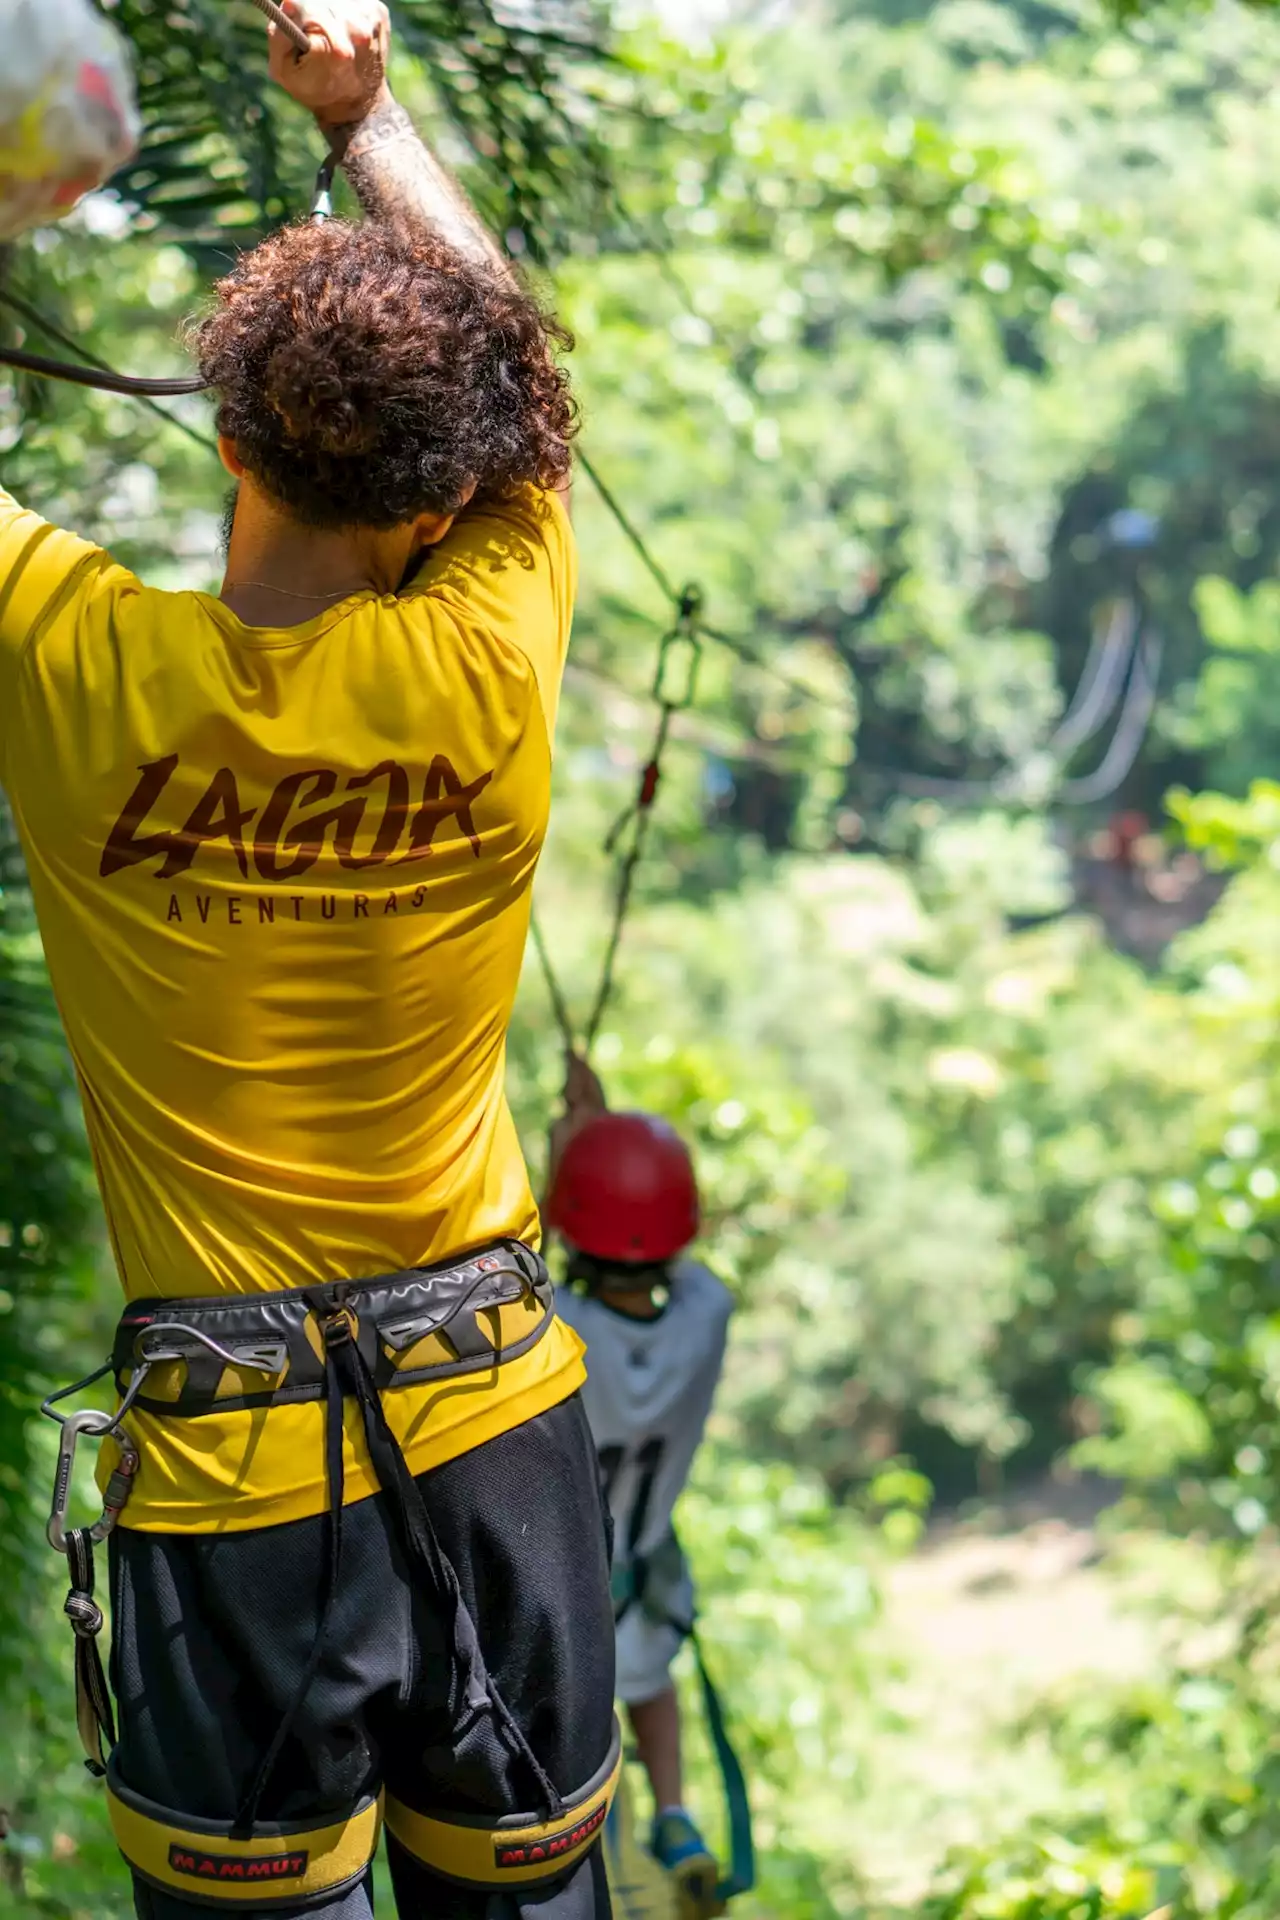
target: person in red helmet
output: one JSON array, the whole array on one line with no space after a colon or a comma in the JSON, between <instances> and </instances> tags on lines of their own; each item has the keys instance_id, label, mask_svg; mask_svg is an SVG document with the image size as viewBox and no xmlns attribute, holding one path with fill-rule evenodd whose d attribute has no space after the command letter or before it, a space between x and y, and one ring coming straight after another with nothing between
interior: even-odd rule
<instances>
[{"instance_id":1,"label":"person in red helmet","mask_svg":"<svg viewBox=\"0 0 1280 1920\"><path fill-rule=\"evenodd\" d=\"M679 1706L669 1669L694 1620L694 1589L671 1523L674 1505L687 1480L721 1374L733 1297L718 1278L686 1252L700 1227L698 1194L691 1154L673 1127L652 1115L608 1111L600 1081L583 1061L570 1061L563 1116L553 1131L546 1222L569 1246L568 1276L558 1295L558 1312L587 1343L587 1382L582 1390L612 1521L618 1695L626 1707L655 1801L652 1853L679 1879L686 1914L715 1913L716 1862L684 1804Z\"/></svg>"}]
</instances>

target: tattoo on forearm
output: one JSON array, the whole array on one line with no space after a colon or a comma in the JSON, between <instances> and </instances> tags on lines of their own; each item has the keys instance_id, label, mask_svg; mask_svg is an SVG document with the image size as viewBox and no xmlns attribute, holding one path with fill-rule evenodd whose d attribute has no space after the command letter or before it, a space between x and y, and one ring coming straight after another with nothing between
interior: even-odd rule
<instances>
[{"instance_id":1,"label":"tattoo on forearm","mask_svg":"<svg viewBox=\"0 0 1280 1920\"><path fill-rule=\"evenodd\" d=\"M358 123L330 129L330 138L367 217L397 221L413 226L431 225L466 258L511 272L502 252L462 190L418 135L407 112L395 100L386 100Z\"/></svg>"}]
</instances>

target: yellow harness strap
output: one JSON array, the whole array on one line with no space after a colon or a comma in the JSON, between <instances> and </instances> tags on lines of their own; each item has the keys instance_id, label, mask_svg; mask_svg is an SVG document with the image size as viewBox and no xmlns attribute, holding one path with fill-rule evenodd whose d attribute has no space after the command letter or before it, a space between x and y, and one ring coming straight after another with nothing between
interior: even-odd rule
<instances>
[{"instance_id":1,"label":"yellow harness strap","mask_svg":"<svg viewBox=\"0 0 1280 1920\"><path fill-rule=\"evenodd\" d=\"M604 1828L622 1769L621 1736L616 1724L608 1758L600 1773L566 1805L563 1814L549 1822L518 1814L496 1820L416 1811L387 1794L386 1821L388 1830L419 1863L444 1879L481 1889L495 1890L544 1883L579 1864Z\"/></svg>"},{"instance_id":2,"label":"yellow harness strap","mask_svg":"<svg viewBox=\"0 0 1280 1920\"><path fill-rule=\"evenodd\" d=\"M260 1909L277 1903L291 1905L321 1894L336 1896L358 1882L367 1869L378 1844L382 1813L380 1799L363 1800L346 1817L319 1827L258 1823L251 1838L232 1837L231 1826L174 1813L125 1788L108 1764L108 1809L117 1844L129 1867L150 1885L199 1901L227 1902Z\"/></svg>"}]
</instances>

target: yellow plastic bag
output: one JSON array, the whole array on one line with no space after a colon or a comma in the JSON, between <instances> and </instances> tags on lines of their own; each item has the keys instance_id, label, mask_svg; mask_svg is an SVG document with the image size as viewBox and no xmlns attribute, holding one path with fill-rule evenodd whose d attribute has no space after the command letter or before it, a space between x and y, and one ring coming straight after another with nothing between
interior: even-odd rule
<instances>
[{"instance_id":1,"label":"yellow plastic bag","mask_svg":"<svg viewBox=\"0 0 1280 1920\"><path fill-rule=\"evenodd\" d=\"M84 194L101 184L135 149L139 128L127 51L118 32L85 0L0 0L0 241L64 216Z\"/></svg>"}]
</instances>

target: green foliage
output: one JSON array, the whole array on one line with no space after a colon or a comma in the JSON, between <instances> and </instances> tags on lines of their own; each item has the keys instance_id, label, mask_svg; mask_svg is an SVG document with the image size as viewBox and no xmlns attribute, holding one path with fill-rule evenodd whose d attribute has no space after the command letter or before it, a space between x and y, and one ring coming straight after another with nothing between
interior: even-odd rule
<instances>
[{"instance_id":1,"label":"green foliage","mask_svg":"<svg viewBox=\"0 0 1280 1920\"><path fill-rule=\"evenodd\" d=\"M841 1839L841 1820L865 1777L873 1669L858 1649L879 1604L871 1570L884 1553L871 1532L848 1514L839 1515L813 1477L755 1464L714 1446L706 1448L677 1518L697 1575L706 1654L731 1715L733 1736L749 1778L763 1870L756 1893L734 1910L747 1920L785 1913L800 1920L835 1920L857 1895L856 1877ZM682 1688L693 1775L692 1795L711 1832L719 1833L720 1787L687 1654L682 1657Z\"/></svg>"},{"instance_id":2,"label":"green foliage","mask_svg":"<svg viewBox=\"0 0 1280 1920\"><path fill-rule=\"evenodd\" d=\"M1038 1708L1035 1718L1050 1734L1066 1769L1070 1811L1009 1846L956 1859L918 1920L1158 1920L1265 1920L1280 1896L1276 1859L1277 1762L1272 1735L1276 1705L1274 1672L1260 1666L1247 1639L1207 1667L1187 1667L1163 1684L1080 1694Z\"/></svg>"},{"instance_id":3,"label":"green foliage","mask_svg":"<svg viewBox=\"0 0 1280 1920\"><path fill-rule=\"evenodd\" d=\"M599 1057L614 1099L672 1113L696 1142L708 1191L710 1257L739 1286L746 1307L731 1394L742 1443L756 1456L780 1453L848 1492L883 1458L918 1450L953 1489L972 1486L975 1453L994 1466L1032 1445L1040 1459L1068 1440L1073 1368L1108 1353L1113 1317L1132 1308L1157 1266L1146 1192L1189 1127L1187 1102L1201 1063L1178 1049L1179 1000L1151 988L1077 921L1009 935L1007 906L1058 897L1054 863L1036 833L1010 832L994 819L935 829L914 872L891 862L791 860L711 902L653 905L629 935L621 1005ZM573 1002L585 1001L596 953L571 915L583 851L558 828L543 878L544 922L563 931L557 954ZM539 997L519 1012L514 1054L522 1085L543 1104L553 1097L558 1067ZM573 792L573 751L561 775Z\"/></svg>"},{"instance_id":4,"label":"green foliage","mask_svg":"<svg viewBox=\"0 0 1280 1920\"><path fill-rule=\"evenodd\" d=\"M1280 1306L1276 1292L1280 1234L1280 1060L1276 1040L1275 916L1280 903L1280 876L1271 858L1280 828L1280 788L1258 782L1246 803L1209 795L1178 800L1176 808L1194 842L1242 869L1213 918L1185 943L1179 960L1188 978L1189 1003L1211 1039L1221 1072L1216 1096L1201 1114L1193 1151L1171 1166L1154 1193L1165 1246L1161 1270L1125 1329L1125 1350L1097 1385L1109 1424L1093 1447L1095 1462L1144 1466L1136 1478L1163 1483L1184 1524L1224 1526L1248 1540L1274 1524L1280 1492L1277 1480L1277 1389L1280 1385Z\"/></svg>"},{"instance_id":5,"label":"green foliage","mask_svg":"<svg viewBox=\"0 0 1280 1920\"><path fill-rule=\"evenodd\" d=\"M1280 692L1280 582L1264 578L1247 594L1219 576L1207 575L1196 584L1195 605L1210 652L1174 729L1180 742L1206 758L1211 777L1231 791L1242 792L1257 769L1275 763L1280 736L1274 716Z\"/></svg>"},{"instance_id":6,"label":"green foliage","mask_svg":"<svg viewBox=\"0 0 1280 1920\"><path fill-rule=\"evenodd\" d=\"M546 260L574 327L591 454L674 578L705 585L711 624L696 709L675 724L652 850L598 1059L613 1099L667 1112L695 1143L707 1199L707 1253L739 1295L729 1380L682 1520L701 1582L708 1649L751 1766L763 1884L740 1920L862 1920L876 1909L849 1847L886 1719L874 1570L919 1535L931 1488L971 1493L1071 1445L1177 1526L1203 1525L1244 1553L1272 1539L1277 1504L1280 790L1274 772L1280 530L1275 500L1276 28L1233 8L1140 20L1124 35L1087 10L966 1L790 10L785 25L737 24L694 51L641 24L603 44L594 14L491 13L483 0L398 0L402 85L516 244ZM96 1796L76 1767L56 1566L38 1542L51 1438L31 1428L36 1389L95 1360L110 1316L69 1069L55 1038L25 897L12 888L0 954L0 1515L19 1575L0 1592L0 1795L17 1833L0 1855L19 1913L112 1917L125 1908ZM956 1860L918 1920L1198 1920L1275 1915L1268 1652L1257 1634L1172 1683L1056 1704L1045 1716L1067 1783L1053 1823ZM176 328L227 251L307 200L316 142L262 78L260 23L221 0L171 10L120 0L141 74L149 144L110 196L15 251L11 284L112 363L177 367ZM1153 977L1117 957L1073 905L1070 854L1093 821L1049 806L1063 776L1104 756L1107 726L1060 766L1051 744L1100 606L1137 587L1166 640L1154 730L1116 799L1153 807L1175 777L1174 819L1193 848L1236 874L1218 911ZM589 1005L604 934L605 838L649 752L651 654L670 610L585 479L575 505L586 579L561 728L541 913L574 1008ZM215 579L218 473L206 448L126 401L15 385L0 392L4 479L165 586ZM532 974L510 1039L511 1096L536 1161L561 1074L558 1041ZM1159 517L1140 575L1105 532L1125 506ZM698 1809L717 1801L709 1754L693 1737ZM208 421L200 401L173 411L199 437Z\"/></svg>"},{"instance_id":7,"label":"green foliage","mask_svg":"<svg viewBox=\"0 0 1280 1920\"><path fill-rule=\"evenodd\" d=\"M183 0L176 7L150 0L117 0L113 14L134 49L145 137L139 152L112 183L124 199L140 207L143 226L180 239L209 266L230 238L244 241L299 210L318 159L316 135L265 76L263 22L246 7L221 0ZM603 146L584 121L582 83L601 58L600 21L591 0L571 0L553 24L510 15L484 0L391 0L396 44L429 71L448 124L487 186L491 214L535 253L553 252L599 200L608 185Z\"/></svg>"},{"instance_id":8,"label":"green foliage","mask_svg":"<svg viewBox=\"0 0 1280 1920\"><path fill-rule=\"evenodd\" d=\"M1263 857L1273 866L1277 863L1272 851L1280 842L1280 784L1266 779L1253 781L1246 798L1240 801L1213 791L1194 796L1177 790L1169 796L1169 809L1184 831L1190 845L1209 854L1219 865L1230 867L1257 867Z\"/></svg>"},{"instance_id":9,"label":"green foliage","mask_svg":"<svg viewBox=\"0 0 1280 1920\"><path fill-rule=\"evenodd\" d=\"M1044 756L1066 692L1079 681L1097 608L1134 584L1133 562L1106 537L1111 514L1135 506L1160 518L1140 583L1165 641L1164 698L1129 793L1153 809L1169 776L1236 783L1261 769L1243 744L1188 727L1206 657L1194 589L1208 571L1250 589L1276 560L1276 518L1258 478L1275 459L1275 413L1254 288L1276 242L1269 212L1248 183L1268 178L1270 27L1233 12L1208 21L1152 19L1120 39L1074 11L1052 33L1029 11L952 3L915 19L799 14L783 30L741 29L680 63L649 34L636 56L654 113L617 129L619 195L638 241L652 239L661 258L608 257L626 223L558 277L579 337L589 420L609 449L608 478L643 524L661 526L668 569L708 586L714 617L803 683L798 698L721 656L706 683L746 747L721 749L732 784L727 824L761 826L773 844L798 837L812 768L837 769L825 827L853 841L902 821L904 776L971 778L1019 769L1028 791L1051 792L1062 774L1098 764L1110 722L1063 769ZM603 561L584 606L584 657L608 673L624 672L653 593L638 564L588 499L582 521ZM816 667L819 699L803 697Z\"/></svg>"},{"instance_id":10,"label":"green foliage","mask_svg":"<svg viewBox=\"0 0 1280 1920\"><path fill-rule=\"evenodd\" d=\"M33 1417L41 1397L64 1383L67 1362L106 1338L103 1314L92 1299L96 1272L96 1209L75 1084L40 959L9 817L0 806L0 1128L0 1521L6 1577L0 1585L0 1800L18 1831L16 1843L0 1854L0 1882L22 1894L39 1888L54 1856L54 1834L76 1828L84 1775L75 1751L68 1636L58 1616L62 1594L43 1531L54 1453L53 1433ZM110 1854L103 1834L90 1854L64 1871L88 1902L95 1898Z\"/></svg>"},{"instance_id":11,"label":"green foliage","mask_svg":"<svg viewBox=\"0 0 1280 1920\"><path fill-rule=\"evenodd\" d=\"M1280 1058L1277 1054L1275 932L1280 886L1273 850L1280 842L1280 788L1259 781L1244 802L1212 794L1178 797L1174 810L1194 844L1239 870L1217 911L1175 954L1191 1032L1198 1028L1218 1067L1192 1136L1153 1188L1162 1256L1132 1312L1121 1318L1116 1358L1091 1383L1102 1430L1076 1450L1079 1462L1125 1478L1147 1515L1221 1540L1235 1574L1216 1610L1215 1637L1229 1644L1161 1685L1066 1700L1047 1716L1073 1794L1047 1830L1017 1845L974 1851L956 1864L949 1888L924 1908L932 1920L1075 1920L1081 1915L1145 1917L1154 1907L1169 1920L1225 1915L1264 1920L1280 1897L1276 1825L1274 1543L1279 1492L1280 1318L1275 1287L1280 1261ZM1214 587L1218 618L1255 621L1258 613Z\"/></svg>"}]
</instances>

